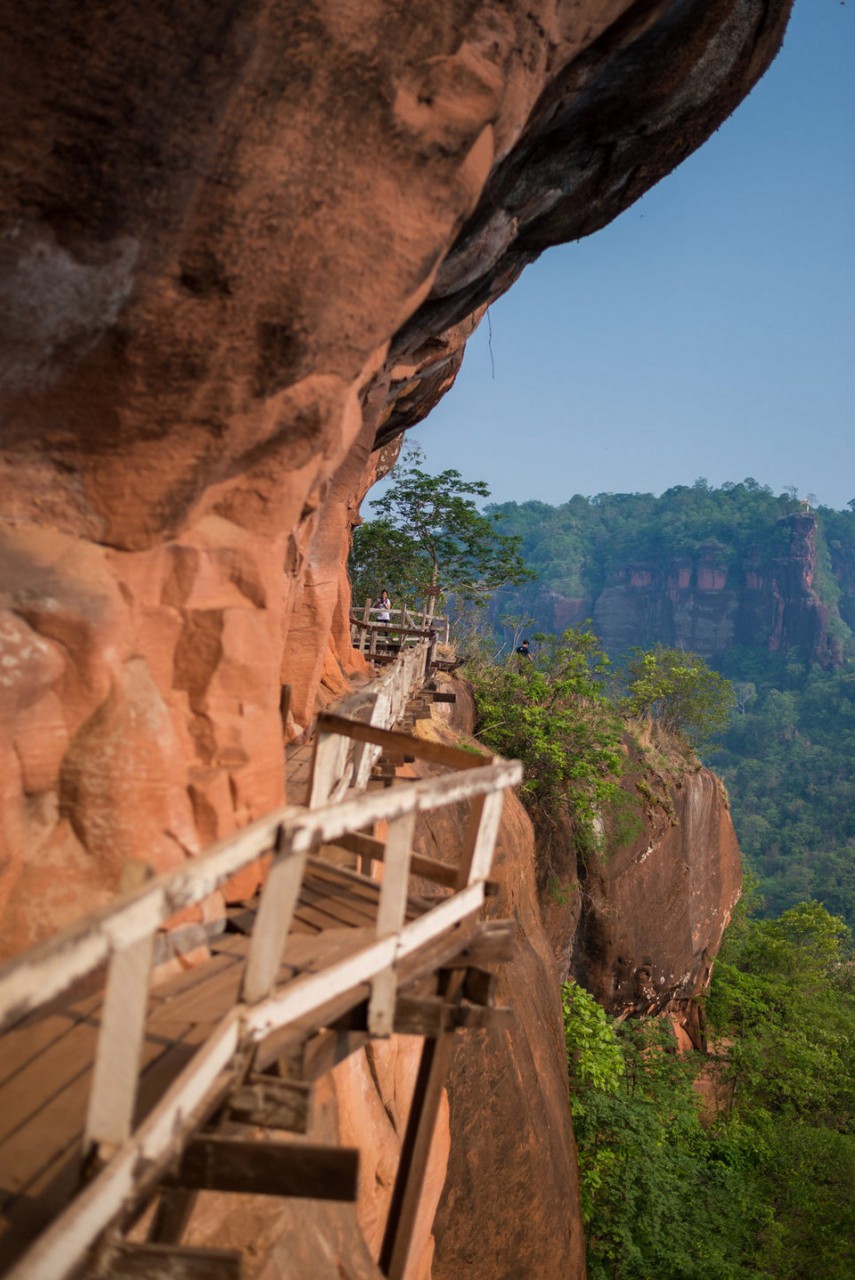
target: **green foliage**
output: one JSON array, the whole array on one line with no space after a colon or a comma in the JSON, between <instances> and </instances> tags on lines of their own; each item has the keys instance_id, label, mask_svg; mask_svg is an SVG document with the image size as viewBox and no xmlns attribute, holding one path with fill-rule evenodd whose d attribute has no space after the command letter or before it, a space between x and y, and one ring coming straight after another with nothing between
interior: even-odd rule
<instances>
[{"instance_id":1,"label":"green foliage","mask_svg":"<svg viewBox=\"0 0 855 1280\"><path fill-rule=\"evenodd\" d=\"M604 1010L583 987L571 980L562 985L562 1001L566 1049L574 1080L603 1093L614 1093L619 1087L624 1068L624 1058L614 1029ZM571 1108L578 1103L574 1094L571 1098Z\"/></svg>"},{"instance_id":2,"label":"green foliage","mask_svg":"<svg viewBox=\"0 0 855 1280\"><path fill-rule=\"evenodd\" d=\"M814 901L797 904L774 921L742 918L728 934L714 972L708 1006L722 1109L714 1131L752 1154L746 1177L748 1193L763 1204L753 1242L754 1259L772 1276L784 1280L847 1280L855 1269L855 975L853 971L852 938L844 923Z\"/></svg>"},{"instance_id":3,"label":"green foliage","mask_svg":"<svg viewBox=\"0 0 855 1280\"><path fill-rule=\"evenodd\" d=\"M565 992L565 1021L574 1123L579 1153L583 1208L588 1234L589 1280L849 1280L855 1265L855 1133L852 1128L855 1085L855 982L849 931L817 903L802 903L773 921L757 921L739 912L715 968L708 1006L712 1056L674 1054L670 1031L658 1020L632 1020L619 1027L591 1010L591 998L573 984ZM702 1117L696 1085L703 1076L718 1105Z\"/></svg>"},{"instance_id":4,"label":"green foliage","mask_svg":"<svg viewBox=\"0 0 855 1280\"><path fill-rule=\"evenodd\" d=\"M476 732L481 741L497 753L522 760L524 767L523 799L541 809L565 807L573 817L579 851L583 854L600 848L602 841L601 817L623 803L624 795L618 783L622 765L622 722L603 688L609 660L602 654L592 633L570 628L560 638L540 637L540 651L532 662L502 664L483 659L470 665L468 672L475 691L478 714Z\"/></svg>"},{"instance_id":5,"label":"green foliage","mask_svg":"<svg viewBox=\"0 0 855 1280\"><path fill-rule=\"evenodd\" d=\"M658 722L667 732L684 738L694 747L709 739L727 723L734 696L730 682L715 671L698 655L659 645L647 652L637 649L631 652L625 670L627 690L622 706L626 714L639 718L646 716Z\"/></svg>"},{"instance_id":6,"label":"green foliage","mask_svg":"<svg viewBox=\"0 0 855 1280\"><path fill-rule=\"evenodd\" d=\"M851 925L855 922L855 805L855 667L850 662L837 671L806 670L801 664L777 662L765 677L762 670L755 670L754 696L737 709L710 762L726 783L737 832L745 859L759 877L767 911L775 915L800 899L815 897Z\"/></svg>"},{"instance_id":7,"label":"green foliage","mask_svg":"<svg viewBox=\"0 0 855 1280\"><path fill-rule=\"evenodd\" d=\"M723 1159L720 1144L709 1140L701 1122L697 1095L693 1090L694 1064L676 1055L669 1027L658 1020L628 1022L617 1028L603 1016L609 1040L606 1046L601 1028L596 1049L588 1058L608 1064L598 1077L581 1069L587 1058L576 1048L579 997L574 991L567 1028L572 1108L578 1149L583 1216L587 1230L587 1263L589 1280L733 1280L762 1274L743 1267L740 1258L750 1229L742 1211L742 1188L739 1170L730 1159Z\"/></svg>"},{"instance_id":8,"label":"green foliage","mask_svg":"<svg viewBox=\"0 0 855 1280\"><path fill-rule=\"evenodd\" d=\"M727 483L715 489L702 479L691 486L675 486L658 497L651 494L600 494L590 499L577 495L558 507L535 501L494 505L486 510L505 519L508 531L522 537L522 557L549 591L572 597L599 593L629 561L635 563L663 556L691 556L714 547L721 562L729 566L741 564L749 556L769 564L788 549L789 529L780 520L801 510L793 492L776 495L750 477L739 484ZM513 610L526 609L539 618L540 598L536 585L511 594ZM497 613L509 607L507 593L497 608ZM548 627L550 621L544 615L539 621ZM855 517L850 524L855 536Z\"/></svg>"},{"instance_id":9,"label":"green foliage","mask_svg":"<svg viewBox=\"0 0 855 1280\"><path fill-rule=\"evenodd\" d=\"M801 899L814 898L855 926L855 807L851 802L855 781L855 499L845 511L818 507L817 562L813 586L829 612L829 628L837 670L810 669L803 654L771 652L768 626L755 636L743 634L716 661L722 675L732 680L736 693L735 708L720 748L705 748L709 761L726 782L736 829L748 865L760 876L767 911L774 916ZM690 573L704 558L727 570L729 587L741 588L746 570L770 582L778 559L787 554L793 530L792 518L804 509L792 488L777 496L750 477L740 484L676 486L657 498L650 494L605 494L589 499L577 495L559 507L533 502L489 508L504 517L507 532L521 535L523 557L539 576L535 583L501 593L490 609L495 623L503 612L526 612L541 626L551 625L555 594L592 600L603 590L621 583L628 563L652 569L682 557ZM646 633L638 638L646 646L672 639L659 613L651 608Z\"/></svg>"},{"instance_id":10,"label":"green foliage","mask_svg":"<svg viewBox=\"0 0 855 1280\"><path fill-rule=\"evenodd\" d=\"M394 599L415 602L438 586L445 595L452 593L464 599L483 599L502 585L521 582L532 576L519 555L520 538L501 533L498 515L483 515L474 499L489 497L489 489L483 481L466 481L457 470L447 470L433 477L422 469L423 454L413 446L392 473L392 482L383 496L369 503L378 516L355 529L349 566L355 599L374 598L384 586L389 589Z\"/></svg>"}]
</instances>

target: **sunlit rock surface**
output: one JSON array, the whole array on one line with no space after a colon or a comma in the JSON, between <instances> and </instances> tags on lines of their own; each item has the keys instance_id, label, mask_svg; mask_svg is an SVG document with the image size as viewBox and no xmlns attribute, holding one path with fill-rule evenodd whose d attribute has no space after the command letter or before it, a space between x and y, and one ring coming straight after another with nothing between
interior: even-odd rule
<instances>
[{"instance_id":1,"label":"sunlit rock surface","mask_svg":"<svg viewBox=\"0 0 855 1280\"><path fill-rule=\"evenodd\" d=\"M0 16L0 377L2 824L3 949L16 950L111 893L128 858L171 866L283 799L282 741L308 725L319 696L331 696L361 664L349 649L343 556L359 499L377 466L371 450L423 416L453 382L467 337L485 309L544 248L599 229L702 142L748 91L780 45L790 0L591 0L535 3L331 4L319 0L59 6L39 0Z\"/></svg>"}]
</instances>

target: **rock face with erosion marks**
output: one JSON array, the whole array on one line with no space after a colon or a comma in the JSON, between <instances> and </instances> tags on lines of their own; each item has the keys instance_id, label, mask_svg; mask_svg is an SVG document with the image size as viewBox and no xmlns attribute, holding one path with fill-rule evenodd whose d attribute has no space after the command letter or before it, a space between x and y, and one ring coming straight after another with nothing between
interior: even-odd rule
<instances>
[{"instance_id":1,"label":"rock face with erosion marks","mask_svg":"<svg viewBox=\"0 0 855 1280\"><path fill-rule=\"evenodd\" d=\"M635 646L651 647L659 642L693 651L709 659L719 656L730 646L764 644L770 652L798 651L825 668L841 661L840 644L828 623L838 610L823 603L813 586L817 568L817 516L807 511L779 519L780 548L772 553L753 544L743 556L719 542L708 542L694 552L625 562L612 571L601 590L571 598L542 590L532 607L544 629L557 632L591 618L606 651L617 655ZM846 586L846 569L838 553L831 563Z\"/></svg>"},{"instance_id":2,"label":"rock face with erosion marks","mask_svg":"<svg viewBox=\"0 0 855 1280\"><path fill-rule=\"evenodd\" d=\"M613 1014L688 1009L708 983L713 961L741 890L740 853L723 787L710 771L687 761L655 766L633 759L626 786L643 800L643 827L629 842L611 845L606 856L590 863L583 873L581 887L581 917L575 938L571 973ZM659 752L648 748L644 754L656 758Z\"/></svg>"},{"instance_id":3,"label":"rock face with erosion marks","mask_svg":"<svg viewBox=\"0 0 855 1280\"><path fill-rule=\"evenodd\" d=\"M123 862L171 866L283 800L282 740L304 730L318 703L362 669L348 642L344 557L359 501L379 466L373 450L425 415L452 383L468 336L484 311L546 247L601 228L700 144L750 89L780 46L790 0L609 0L351 5L273 0L60 6L38 0L0 16L0 114L7 124L0 160L0 610L3 810L0 886L5 950L20 949L115 890Z\"/></svg>"}]
</instances>

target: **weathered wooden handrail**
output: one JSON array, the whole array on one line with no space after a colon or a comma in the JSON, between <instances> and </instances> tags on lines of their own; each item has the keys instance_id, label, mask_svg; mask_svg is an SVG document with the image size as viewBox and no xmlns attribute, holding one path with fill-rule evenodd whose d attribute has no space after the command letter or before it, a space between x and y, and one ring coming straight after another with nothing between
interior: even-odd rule
<instances>
[{"instance_id":1,"label":"weathered wooden handrail","mask_svg":"<svg viewBox=\"0 0 855 1280\"><path fill-rule=\"evenodd\" d=\"M270 813L181 867L148 882L144 887L62 930L51 939L10 960L0 970L0 1033L36 1008L40 1008L115 954L154 932L179 911L202 900L242 868L273 849L281 827L288 831L293 852L308 852L319 843L333 843L337 837L380 821L391 821L411 811L426 812L519 784L522 769L518 762L501 761L440 778L429 778L383 791L374 792L312 810L290 805Z\"/></svg>"},{"instance_id":2,"label":"weathered wooden handrail","mask_svg":"<svg viewBox=\"0 0 855 1280\"><path fill-rule=\"evenodd\" d=\"M483 901L505 789L520 782L521 765L427 744L454 772L306 809L290 806L279 809L180 868L163 875L6 965L0 973L0 1026L6 1027L42 1006L106 960L109 967L85 1137L86 1148L97 1151L105 1165L8 1274L12 1280L62 1280L131 1197L149 1191L219 1097L241 1080L251 1047L296 1019L308 1018L335 997L369 984L368 1028L373 1035L390 1035L396 1007L396 964L477 911ZM132 1129L154 933L178 910L198 902L235 872L271 850L274 860L263 888L239 999L141 1126ZM375 940L344 960L276 988L276 979L309 852L380 821L387 823ZM420 917L405 924L407 880L415 815L462 801L472 802L470 825L461 850L456 890ZM402 736L328 715L320 719L315 766L323 759L323 745L336 737L381 749Z\"/></svg>"},{"instance_id":3,"label":"weathered wooden handrail","mask_svg":"<svg viewBox=\"0 0 855 1280\"><path fill-rule=\"evenodd\" d=\"M378 606L366 607L361 617L357 611L350 611L351 640L364 653L366 640L370 636L373 643L381 635L400 638L402 642L432 635L441 642L448 643L450 635L450 618L444 615L433 615L428 611L414 612L405 608L384 610ZM375 615L388 612L388 619L378 620Z\"/></svg>"}]
</instances>

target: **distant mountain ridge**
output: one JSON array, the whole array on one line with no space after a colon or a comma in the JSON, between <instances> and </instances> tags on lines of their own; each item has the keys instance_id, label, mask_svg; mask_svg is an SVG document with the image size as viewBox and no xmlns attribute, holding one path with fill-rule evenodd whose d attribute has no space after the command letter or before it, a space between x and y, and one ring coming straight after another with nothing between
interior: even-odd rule
<instances>
[{"instance_id":1,"label":"distant mountain ridge","mask_svg":"<svg viewBox=\"0 0 855 1280\"><path fill-rule=\"evenodd\" d=\"M501 617L534 618L532 629L556 632L590 618L606 652L617 662L630 647L681 646L702 654L734 682L738 703L726 732L704 758L726 782L741 849L758 880L767 910L775 913L813 897L855 925L855 600L855 510L810 509L791 493L779 495L751 480L714 489L703 481L672 489L659 498L642 494L575 497L559 508L533 502L496 507L504 532L520 534L525 561L539 576L528 586L493 598L490 617L498 627Z\"/></svg>"},{"instance_id":2,"label":"distant mountain ridge","mask_svg":"<svg viewBox=\"0 0 855 1280\"><path fill-rule=\"evenodd\" d=\"M541 503L509 503L489 509L501 518L503 532L521 535L524 559L539 575L534 583L495 596L490 613L495 623L505 614L532 616L535 628L555 633L591 618L605 650L615 657L634 646L649 647L658 643L690 649L717 663L735 646L797 656L803 661L826 668L839 667L853 646L855 618L855 512L813 511L790 494L776 495L751 480L714 489L702 481L669 490L658 499L650 494L577 496L557 508Z\"/></svg>"}]
</instances>

